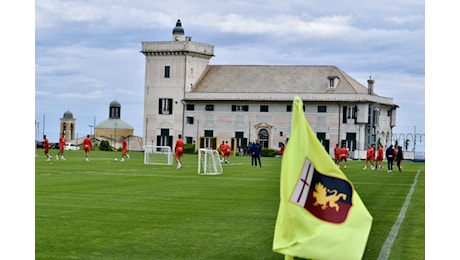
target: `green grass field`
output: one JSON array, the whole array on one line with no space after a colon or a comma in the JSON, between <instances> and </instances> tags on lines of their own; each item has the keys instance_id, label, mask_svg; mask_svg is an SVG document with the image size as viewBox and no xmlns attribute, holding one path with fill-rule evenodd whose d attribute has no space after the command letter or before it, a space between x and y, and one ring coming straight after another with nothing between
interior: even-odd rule
<instances>
[{"instance_id":1,"label":"green grass field","mask_svg":"<svg viewBox=\"0 0 460 260\"><path fill-rule=\"evenodd\" d=\"M197 175L197 155L183 155L183 169L177 171L175 165L143 165L143 153L130 153L130 159L124 162L113 162L115 157L120 158L121 152L92 151L90 155L90 162L85 162L83 151L65 151L66 161L55 160L56 149L51 151L54 160L47 162L42 150L38 150L35 162L35 259L42 259L284 259L284 256L272 251L274 228L279 204L280 158L262 158L263 168L251 168L250 157L230 157L230 164L223 164L224 174L215 176ZM348 167L344 172L351 181L374 219L363 259L377 259L382 252L388 254L388 259L425 259L425 163L403 162L403 173L389 173L385 170L363 170L364 161L350 161ZM396 222L397 233L392 229ZM399 215L405 211L405 218Z\"/></svg>"}]
</instances>

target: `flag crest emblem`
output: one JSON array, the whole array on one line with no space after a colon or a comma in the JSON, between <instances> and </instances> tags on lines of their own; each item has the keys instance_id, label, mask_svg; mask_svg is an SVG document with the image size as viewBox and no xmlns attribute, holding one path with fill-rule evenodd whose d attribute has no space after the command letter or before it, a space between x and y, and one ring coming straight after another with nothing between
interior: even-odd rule
<instances>
[{"instance_id":1,"label":"flag crest emblem","mask_svg":"<svg viewBox=\"0 0 460 260\"><path fill-rule=\"evenodd\" d=\"M294 190L290 199L292 202L302 207L316 217L324 221L340 224L344 222L352 205L353 187L347 180L335 177L328 176L320 173L315 169L310 160L306 159L305 163Z\"/></svg>"}]
</instances>

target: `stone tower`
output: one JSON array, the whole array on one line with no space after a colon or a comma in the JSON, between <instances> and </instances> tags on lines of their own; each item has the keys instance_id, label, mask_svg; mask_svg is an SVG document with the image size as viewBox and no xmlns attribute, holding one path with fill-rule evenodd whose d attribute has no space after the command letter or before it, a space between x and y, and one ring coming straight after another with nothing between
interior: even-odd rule
<instances>
[{"instance_id":1,"label":"stone tower","mask_svg":"<svg viewBox=\"0 0 460 260\"><path fill-rule=\"evenodd\" d=\"M172 32L172 41L142 42L142 47L141 52L145 57L145 70L143 136L144 144L153 145L162 145L173 146L173 139L177 138L177 134L183 134L184 128L184 106L182 102L185 93L191 91L195 83L203 73L209 63L209 61L214 55L214 45L193 42L190 36L184 37L184 32L181 21L177 20L176 25Z\"/></svg>"}]
</instances>

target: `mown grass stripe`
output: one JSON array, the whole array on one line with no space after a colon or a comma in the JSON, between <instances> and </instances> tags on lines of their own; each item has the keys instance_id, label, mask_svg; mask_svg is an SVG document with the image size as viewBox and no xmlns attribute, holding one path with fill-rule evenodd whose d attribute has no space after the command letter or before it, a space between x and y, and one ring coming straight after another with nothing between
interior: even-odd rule
<instances>
[{"instance_id":1,"label":"mown grass stripe","mask_svg":"<svg viewBox=\"0 0 460 260\"><path fill-rule=\"evenodd\" d=\"M417 183L418 177L420 173L420 169L416 175L414 179L414 181L409 192L406 197L405 201L402 207L399 215L397 219L383 245L377 260L387 260L391 252L391 248L397 236L402 223L403 223L406 213L407 209L409 205Z\"/></svg>"}]
</instances>

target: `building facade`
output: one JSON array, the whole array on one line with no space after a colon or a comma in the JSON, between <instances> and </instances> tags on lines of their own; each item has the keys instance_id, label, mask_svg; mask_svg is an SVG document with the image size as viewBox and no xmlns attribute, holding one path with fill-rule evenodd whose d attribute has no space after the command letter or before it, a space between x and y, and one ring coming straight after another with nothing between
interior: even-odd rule
<instances>
[{"instance_id":1,"label":"building facade","mask_svg":"<svg viewBox=\"0 0 460 260\"><path fill-rule=\"evenodd\" d=\"M374 91L374 79L368 78L366 87L336 66L294 65L210 65L209 63L214 54L214 45L193 42L191 37L185 37L181 22L178 20L172 34L171 41L142 42L141 52L145 57L144 116L143 139L145 145L164 145L172 147L178 135L182 135L186 143L195 143L197 148L217 148L220 142L224 140L231 142L233 152L242 150L257 139L266 148L277 149L288 141L290 133L292 101L296 95L303 99L305 116L324 147L331 155L336 144L345 145L349 148L354 158L364 158L368 144L380 142L385 146L391 142L391 133L396 121L396 111L398 107L391 98L379 96Z\"/></svg>"}]
</instances>

